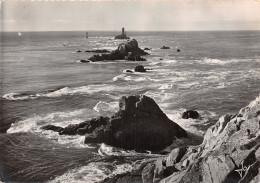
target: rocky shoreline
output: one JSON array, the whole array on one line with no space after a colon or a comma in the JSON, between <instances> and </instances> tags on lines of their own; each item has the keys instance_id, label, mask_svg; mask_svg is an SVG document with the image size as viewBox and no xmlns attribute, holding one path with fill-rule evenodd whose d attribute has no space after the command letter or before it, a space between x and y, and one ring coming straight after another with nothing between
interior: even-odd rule
<instances>
[{"instance_id":1,"label":"rocky shoreline","mask_svg":"<svg viewBox=\"0 0 260 183\"><path fill-rule=\"evenodd\" d=\"M216 124L212 126L206 131L203 141L200 145L185 145L172 149L170 153L159 158L146 159L141 162L136 162L132 171L104 179L102 183L122 183L133 182L154 183L161 182L165 183L194 182L221 183L220 182L231 183L235 182L244 183L258 183L260 178L260 95L256 100L252 101L249 105L242 109L236 114L227 114L218 119ZM57 131L62 135L66 134L71 135L77 134L86 135L85 143L104 143L125 149L146 150L151 150L158 152L172 143L176 137L185 139L189 134L178 125L170 120L161 110L157 104L151 98L141 95L136 96L122 97L119 102L119 111L111 117L100 117L75 125L70 125L64 128L53 126L46 126L42 129Z\"/></svg>"},{"instance_id":2,"label":"rocky shoreline","mask_svg":"<svg viewBox=\"0 0 260 183\"><path fill-rule=\"evenodd\" d=\"M181 147L173 149L169 154L162 158L146 160L139 164L136 164L133 171L129 172L106 179L101 182L108 183L121 183L132 182L155 183L159 182L166 183L186 183L191 182L195 183L200 182L213 183L238 183L258 183L260 180L260 102L260 95L256 100L252 101L247 107L243 108L236 114L232 115L228 114L219 118L218 122L207 130L202 144L197 146Z\"/></svg>"}]
</instances>

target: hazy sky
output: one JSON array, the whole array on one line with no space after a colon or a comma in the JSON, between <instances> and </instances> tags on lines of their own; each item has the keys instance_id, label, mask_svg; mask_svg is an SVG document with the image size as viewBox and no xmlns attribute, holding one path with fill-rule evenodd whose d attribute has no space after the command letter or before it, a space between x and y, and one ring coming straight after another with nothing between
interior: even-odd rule
<instances>
[{"instance_id":1,"label":"hazy sky","mask_svg":"<svg viewBox=\"0 0 260 183\"><path fill-rule=\"evenodd\" d=\"M81 0L73 1L40 1L36 0L32 1L10 1L5 0L1 5L1 31L60 31L81 30L85 31L90 30L119 30L123 26L128 30L260 30L260 0L170 0L166 1L160 0L147 1L142 0L114 1L79 1Z\"/></svg>"}]
</instances>

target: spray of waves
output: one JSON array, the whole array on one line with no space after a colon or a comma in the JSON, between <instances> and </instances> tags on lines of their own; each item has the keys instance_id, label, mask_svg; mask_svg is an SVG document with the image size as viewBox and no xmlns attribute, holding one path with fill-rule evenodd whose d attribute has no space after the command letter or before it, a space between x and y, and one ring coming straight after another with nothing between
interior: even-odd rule
<instances>
[{"instance_id":1,"label":"spray of waves","mask_svg":"<svg viewBox=\"0 0 260 183\"><path fill-rule=\"evenodd\" d=\"M22 93L9 93L2 96L2 98L9 100L23 100L36 99L42 97L49 97L47 98L59 97L68 95L72 95L89 94L89 95L94 94L100 92L107 92L116 90L124 89L122 88L114 85L106 84L98 84L96 85L90 85L78 87L66 87L53 91L49 92L45 92L27 95Z\"/></svg>"},{"instance_id":2,"label":"spray of waves","mask_svg":"<svg viewBox=\"0 0 260 183\"><path fill-rule=\"evenodd\" d=\"M99 113L105 113L110 112L112 113L117 111L118 109L118 102L112 102L108 103L103 101L100 101L93 107L93 111L94 110Z\"/></svg>"},{"instance_id":3,"label":"spray of waves","mask_svg":"<svg viewBox=\"0 0 260 183\"><path fill-rule=\"evenodd\" d=\"M133 167L133 163L137 160L141 160L148 157L161 157L162 155L142 153L138 153L133 150L129 151L107 145L103 143L100 147L98 151L102 158L102 161L97 162L93 162L85 166L84 166L70 170L64 174L50 181L50 183L77 182L81 183L89 182L89 183L101 181L108 177L111 177L115 175L130 172L134 166Z\"/></svg>"},{"instance_id":4,"label":"spray of waves","mask_svg":"<svg viewBox=\"0 0 260 183\"><path fill-rule=\"evenodd\" d=\"M249 60L233 59L224 60L209 58L204 58L203 60L199 60L198 62L203 64L207 63L205 64L214 65L223 65L235 63L242 62L246 62Z\"/></svg>"},{"instance_id":5,"label":"spray of waves","mask_svg":"<svg viewBox=\"0 0 260 183\"><path fill-rule=\"evenodd\" d=\"M98 182L103 180L107 177L111 177L115 175L120 174L127 172L130 172L132 169L132 165L128 163L123 164L119 165L111 165L111 163L99 162L93 162L95 163L90 163L89 165L74 169L70 170L66 173L58 177L57 177L51 181L48 182L51 183L69 183L73 182L82 183L87 183L85 182L91 183Z\"/></svg>"},{"instance_id":6,"label":"spray of waves","mask_svg":"<svg viewBox=\"0 0 260 183\"><path fill-rule=\"evenodd\" d=\"M12 124L10 128L8 129L7 133L11 134L15 133L24 132L36 134L44 138L50 139L54 142L61 144L65 144L69 147L74 147L78 148L85 147L89 147L88 145L84 144L84 136L74 135L76 136L61 136L56 132L45 130L40 129L41 126L48 125L54 125L64 127L70 124L77 124L96 115L95 111L87 109L82 109L78 110L72 111L59 112L51 113L43 115L36 115ZM92 114L92 116L91 116L87 114Z\"/></svg>"}]
</instances>

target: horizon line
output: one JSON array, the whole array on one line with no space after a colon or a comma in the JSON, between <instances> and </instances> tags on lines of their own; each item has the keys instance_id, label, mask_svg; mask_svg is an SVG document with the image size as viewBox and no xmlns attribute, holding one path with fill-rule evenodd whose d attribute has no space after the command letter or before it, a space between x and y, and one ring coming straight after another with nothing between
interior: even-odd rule
<instances>
[{"instance_id":1,"label":"horizon line","mask_svg":"<svg viewBox=\"0 0 260 183\"><path fill-rule=\"evenodd\" d=\"M260 29L222 29L213 29L209 30L129 30L126 32L200 32L198 31L202 32L219 31L260 31ZM97 31L102 32L121 32L121 30L24 30L18 31L20 30L3 31L1 29L0 33L11 32L93 32Z\"/></svg>"}]
</instances>

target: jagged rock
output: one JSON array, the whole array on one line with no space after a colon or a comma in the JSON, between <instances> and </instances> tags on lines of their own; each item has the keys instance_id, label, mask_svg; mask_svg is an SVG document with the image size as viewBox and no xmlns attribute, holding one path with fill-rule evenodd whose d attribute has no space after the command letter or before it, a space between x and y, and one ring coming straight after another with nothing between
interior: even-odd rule
<instances>
[{"instance_id":1,"label":"jagged rock","mask_svg":"<svg viewBox=\"0 0 260 183\"><path fill-rule=\"evenodd\" d=\"M151 163L150 163L146 165L142 172L142 179L143 183L152 183L153 181L154 173L155 165Z\"/></svg>"},{"instance_id":2,"label":"jagged rock","mask_svg":"<svg viewBox=\"0 0 260 183\"><path fill-rule=\"evenodd\" d=\"M85 143L106 143L106 144L127 149L135 149L140 151L149 150L157 151L171 144L174 138L179 138L186 137L187 135L186 131L177 124L173 122L166 116L153 99L143 95L135 95L137 96L121 97L119 101L119 111L110 118L104 117L95 118L78 124L72 124L62 129L59 133L61 135L74 135L78 134L81 135L86 134Z\"/></svg>"},{"instance_id":3,"label":"jagged rock","mask_svg":"<svg viewBox=\"0 0 260 183\"><path fill-rule=\"evenodd\" d=\"M174 166L174 164L178 163L185 154L187 150L187 148L183 147L179 148L176 148L172 150L170 154L166 157L166 166L169 167Z\"/></svg>"},{"instance_id":4,"label":"jagged rock","mask_svg":"<svg viewBox=\"0 0 260 183\"><path fill-rule=\"evenodd\" d=\"M59 132L60 135L77 135L75 134L83 135L87 133L91 133L97 128L101 126L103 126L107 125L109 119L110 118L101 116L102 117L94 118L93 119L77 124L73 124L69 125L66 127L65 128L59 127L52 125L47 125L40 128L46 130L50 130L54 131Z\"/></svg>"},{"instance_id":5,"label":"jagged rock","mask_svg":"<svg viewBox=\"0 0 260 183\"><path fill-rule=\"evenodd\" d=\"M129 52L129 55L125 57L125 60L132 61L145 61L147 60L138 55L132 54L132 52Z\"/></svg>"},{"instance_id":6,"label":"jagged rock","mask_svg":"<svg viewBox=\"0 0 260 183\"><path fill-rule=\"evenodd\" d=\"M170 49L170 47L164 46L162 47L160 48L162 49Z\"/></svg>"},{"instance_id":7,"label":"jagged rock","mask_svg":"<svg viewBox=\"0 0 260 183\"><path fill-rule=\"evenodd\" d=\"M187 111L186 111L182 114L182 118L185 119L189 119L190 118L194 119L198 119L200 116L198 112L197 111L189 110Z\"/></svg>"},{"instance_id":8,"label":"jagged rock","mask_svg":"<svg viewBox=\"0 0 260 183\"><path fill-rule=\"evenodd\" d=\"M128 69L129 70L127 70L124 72L133 73L133 71Z\"/></svg>"},{"instance_id":9,"label":"jagged rock","mask_svg":"<svg viewBox=\"0 0 260 183\"><path fill-rule=\"evenodd\" d=\"M134 70L136 71L134 72L146 72L146 69L143 67L145 66L139 65L137 66L136 66Z\"/></svg>"},{"instance_id":10,"label":"jagged rock","mask_svg":"<svg viewBox=\"0 0 260 183\"><path fill-rule=\"evenodd\" d=\"M60 132L64 129L62 127L58 127L53 125L47 125L42 127L41 128L41 129L46 130L51 130L56 132Z\"/></svg>"},{"instance_id":11,"label":"jagged rock","mask_svg":"<svg viewBox=\"0 0 260 183\"><path fill-rule=\"evenodd\" d=\"M194 148L196 152L189 149L182 159L180 163L184 163L187 159L189 161L189 165L179 172L172 175L164 180L164 182L191 182L195 182L199 181L212 183L210 182L248 182L252 181L259 176L260 163L258 158L259 154L260 140L259 121L257 113L260 109L260 99L258 98L243 110L243 117L231 115L226 115L220 118L218 122L207 130L203 142L200 146ZM243 166L245 170L241 170Z\"/></svg>"},{"instance_id":12,"label":"jagged rock","mask_svg":"<svg viewBox=\"0 0 260 183\"><path fill-rule=\"evenodd\" d=\"M144 48L144 50L151 50L151 48Z\"/></svg>"},{"instance_id":13,"label":"jagged rock","mask_svg":"<svg viewBox=\"0 0 260 183\"><path fill-rule=\"evenodd\" d=\"M116 114L111 117L111 125L114 132L114 136L119 147L122 147L128 149L145 149L156 150L164 148L172 142L173 137L186 137L187 133L178 125L170 120L161 110L154 100L146 96L141 96L137 95L137 96L122 97L119 101L119 106L120 110Z\"/></svg>"},{"instance_id":14,"label":"jagged rock","mask_svg":"<svg viewBox=\"0 0 260 183\"><path fill-rule=\"evenodd\" d=\"M134 39L131 40L125 43L121 43L116 50L110 51L112 52L108 54L94 55L87 60L89 60L93 62L99 61L110 60L124 60L139 61L143 61L147 60L141 57L141 56L149 54L146 52L138 47L138 42Z\"/></svg>"},{"instance_id":15,"label":"jagged rock","mask_svg":"<svg viewBox=\"0 0 260 183\"><path fill-rule=\"evenodd\" d=\"M201 145L173 149L169 155L164 158L160 157L155 161L149 162L149 166L143 167L138 167L139 171L148 172L147 176L149 181L154 183L159 181L163 183L187 183L194 182L217 183L258 183L260 179L260 100L260 95L256 100L252 102L246 107L240 110L239 114L235 115L229 115L229 114L222 116L216 124L209 128L204 136L204 139ZM170 174L165 174L165 170L169 170ZM154 175L152 180L150 179L151 175Z\"/></svg>"},{"instance_id":16,"label":"jagged rock","mask_svg":"<svg viewBox=\"0 0 260 183\"><path fill-rule=\"evenodd\" d=\"M91 61L87 60L80 60L81 63L89 63Z\"/></svg>"}]
</instances>

